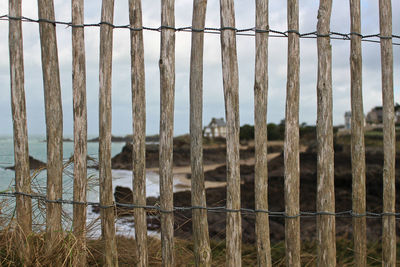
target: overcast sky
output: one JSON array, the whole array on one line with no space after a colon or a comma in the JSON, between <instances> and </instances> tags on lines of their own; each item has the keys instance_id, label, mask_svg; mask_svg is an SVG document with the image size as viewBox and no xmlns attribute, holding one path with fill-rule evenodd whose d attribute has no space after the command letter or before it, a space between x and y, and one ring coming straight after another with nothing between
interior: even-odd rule
<instances>
[{"instance_id":1,"label":"overcast sky","mask_svg":"<svg viewBox=\"0 0 400 267\"><path fill-rule=\"evenodd\" d=\"M132 133L130 73L130 48L129 29L115 29L114 34L113 61L112 113L113 117L112 131L114 135L123 135ZM45 134L44 101L38 24L23 22L24 45L25 85L29 134ZM220 36L215 34L205 34L204 71L204 109L203 122L207 125L212 117L225 117L222 81L222 73L220 49ZM287 57L287 38L269 38L269 68L268 121L277 123L284 118L285 110ZM176 77L175 100L175 136L189 132L189 77L191 33L176 32ZM144 31L146 81L147 134L157 134L159 127L159 71L158 67L160 40L160 33ZM316 124L316 109L317 48L315 39L301 39L300 47L301 51L300 122ZM344 112L350 109L350 80L349 57L350 41L332 40L333 64L333 102L334 124L342 124L344 120ZM254 110L253 106L254 62L254 37L244 36L237 36L237 46L239 66L240 102L240 124L253 124ZM98 103L99 27L85 29L87 72L87 82L88 130L90 135L98 135ZM73 134L72 83L71 29L58 24L57 31L64 119L64 135L69 136ZM381 89L380 44L363 42L363 85L364 113L382 103ZM0 135L12 135L8 46L8 21L0 21L0 54L3 58L0 62ZM379 34L379 13L377 0L362 0L362 34ZM333 1L331 31L346 33L350 32L349 1L345 0ZM316 31L318 1L314 0L300 0L300 33ZM235 4L237 28L250 28L255 26L255 1L247 0L236 0ZM269 8L270 14L269 20L271 29L282 31L287 30L286 12L286 1L271 0ZM150 27L160 27L160 0L143 0L143 25ZM176 0L175 8L176 18L176 27L191 26L192 0ZM86 0L85 5L85 23L96 23L100 22L101 0ZM128 0L115 0L114 24L124 25L129 24L128 9ZM219 0L208 0L206 27L220 27L219 8ZM70 1L55 0L55 9L56 19L62 21L71 21ZM400 76L399 66L400 46L394 46L394 77L395 101L400 102L399 80ZM22 16L38 18L37 1L23 1ZM400 16L394 15L393 20L393 34L400 35ZM8 14L8 1L0 1L0 15ZM393 14L398 14L400 7L400 0L392 1Z\"/></svg>"}]
</instances>

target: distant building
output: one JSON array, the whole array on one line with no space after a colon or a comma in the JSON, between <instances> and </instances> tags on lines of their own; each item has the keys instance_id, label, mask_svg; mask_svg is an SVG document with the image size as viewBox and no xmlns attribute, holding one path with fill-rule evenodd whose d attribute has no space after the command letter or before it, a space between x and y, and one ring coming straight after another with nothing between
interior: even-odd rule
<instances>
[{"instance_id":1,"label":"distant building","mask_svg":"<svg viewBox=\"0 0 400 267\"><path fill-rule=\"evenodd\" d=\"M216 118L212 118L211 122L207 125L209 126L205 126L203 132L204 137L208 137L213 138L221 137L226 138L226 123L223 118L218 119Z\"/></svg>"},{"instance_id":2,"label":"distant building","mask_svg":"<svg viewBox=\"0 0 400 267\"><path fill-rule=\"evenodd\" d=\"M351 119L352 115L351 111L347 111L346 113L345 111L344 117L345 121L344 128L341 128L346 131L348 130L351 130ZM365 116L364 119L364 126L366 127L368 126Z\"/></svg>"},{"instance_id":3,"label":"distant building","mask_svg":"<svg viewBox=\"0 0 400 267\"><path fill-rule=\"evenodd\" d=\"M350 128L351 130L351 111L347 111L347 113L346 111L344 115L345 119L345 129L349 130Z\"/></svg>"},{"instance_id":4,"label":"distant building","mask_svg":"<svg viewBox=\"0 0 400 267\"><path fill-rule=\"evenodd\" d=\"M383 121L383 109L381 106L377 106L370 110L372 111L367 113L367 116L365 116L365 124L371 126L378 127L382 127ZM344 113L344 128L349 130L351 127L351 111L348 111ZM400 105L396 104L394 107L395 117L395 124L400 123Z\"/></svg>"}]
</instances>

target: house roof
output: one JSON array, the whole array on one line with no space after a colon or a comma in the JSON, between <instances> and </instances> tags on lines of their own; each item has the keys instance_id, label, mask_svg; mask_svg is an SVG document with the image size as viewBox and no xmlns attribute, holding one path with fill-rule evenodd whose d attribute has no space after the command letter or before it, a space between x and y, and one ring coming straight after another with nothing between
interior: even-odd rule
<instances>
[{"instance_id":1,"label":"house roof","mask_svg":"<svg viewBox=\"0 0 400 267\"><path fill-rule=\"evenodd\" d=\"M211 123L210 121L209 127L213 126L222 127L226 127L226 123L223 118L218 118L220 119L214 118L212 118Z\"/></svg>"}]
</instances>

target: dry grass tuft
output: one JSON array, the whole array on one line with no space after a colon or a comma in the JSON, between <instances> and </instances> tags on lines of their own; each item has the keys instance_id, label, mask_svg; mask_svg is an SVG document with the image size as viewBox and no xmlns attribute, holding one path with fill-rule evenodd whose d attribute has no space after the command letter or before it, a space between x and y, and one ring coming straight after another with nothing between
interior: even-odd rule
<instances>
[{"instance_id":1,"label":"dry grass tuft","mask_svg":"<svg viewBox=\"0 0 400 267\"><path fill-rule=\"evenodd\" d=\"M50 252L46 252L45 247L45 234L41 233L33 233L26 237L26 245L29 247L30 261L27 265L18 253L16 230L10 229L6 229L0 232L0 266L33 266L37 267L48 266L54 266L55 262L59 266L76 266L74 253L82 253L75 250L76 240L72 233L65 233L63 237L60 241ZM137 258L134 239L121 236L117 236L119 266L135 266ZM194 266L193 245L192 240L183 240L175 239L175 256L176 266ZM347 238L337 238L337 266L354 266L353 247L352 241ZM101 240L87 239L87 266L103 266L104 246L104 242ZM156 238L148 237L149 259L149 266L162 266L161 247L160 240ZM301 266L316 266L316 242L302 242ZM212 240L211 243L213 266L225 266L226 255L225 254L225 240ZM242 262L243 266L257 266L257 253L256 246L248 244L242 244ZM380 242L373 242L368 244L368 266L381 266L381 246ZM285 266L285 253L284 242L280 242L271 246L272 260L274 266ZM400 242L398 245L398 251L400 251Z\"/></svg>"}]
</instances>

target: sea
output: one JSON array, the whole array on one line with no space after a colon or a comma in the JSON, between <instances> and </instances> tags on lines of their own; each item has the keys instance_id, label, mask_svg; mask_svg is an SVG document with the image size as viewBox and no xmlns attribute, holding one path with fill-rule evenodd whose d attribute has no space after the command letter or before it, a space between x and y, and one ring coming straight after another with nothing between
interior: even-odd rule
<instances>
[{"instance_id":1,"label":"sea","mask_svg":"<svg viewBox=\"0 0 400 267\"><path fill-rule=\"evenodd\" d=\"M11 192L15 191L15 175L14 171L5 168L14 165L13 142L13 136L0 136L0 192ZM29 136L29 154L36 159L45 162L47 161L45 136ZM15 198L0 196L0 213L1 225L6 225L11 220L15 219ZM94 239L99 238L101 234L101 230L99 214L94 212L90 206L87 207L87 236ZM43 231L45 228L45 205L41 202L37 200L32 200L33 212L33 231ZM98 170L94 169L88 169L88 184L87 201L92 202L99 202ZM124 170L112 170L113 192L116 186L123 186L132 189L132 171ZM47 179L46 170L40 171L31 171L32 187L33 192L44 195L46 194L46 181ZM73 176L73 164L66 164L63 176L63 199L72 200ZM116 218L116 234L130 237L134 237L134 227L133 218L130 217ZM155 172L147 171L146 176L146 196L159 196L159 175ZM72 230L72 204L63 204L63 226L65 230ZM65 164L73 154L73 142L63 142L63 155ZM98 142L88 142L88 155L96 161L98 158ZM125 143L121 142L112 142L112 157L119 153L122 149ZM154 231L149 231L149 235L158 236L158 233ZM174 187L174 191L180 190Z\"/></svg>"}]
</instances>

